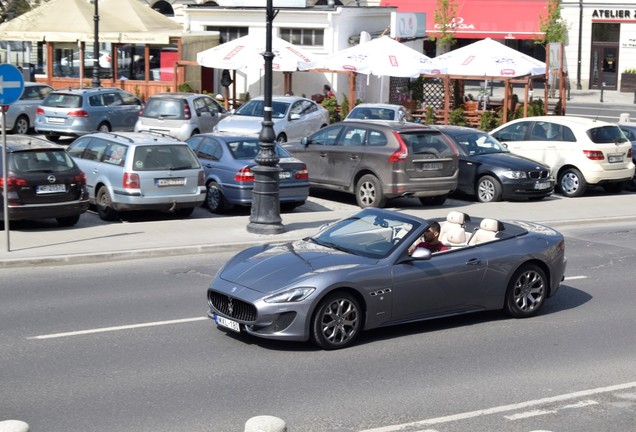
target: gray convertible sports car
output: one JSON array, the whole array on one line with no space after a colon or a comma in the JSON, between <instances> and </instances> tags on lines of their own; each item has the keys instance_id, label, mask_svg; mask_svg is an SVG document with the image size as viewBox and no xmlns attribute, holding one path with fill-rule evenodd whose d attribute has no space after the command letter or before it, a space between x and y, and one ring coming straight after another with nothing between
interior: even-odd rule
<instances>
[{"instance_id":1,"label":"gray convertible sports car","mask_svg":"<svg viewBox=\"0 0 636 432\"><path fill-rule=\"evenodd\" d=\"M208 290L209 317L221 328L269 339L311 341L324 349L337 349L351 346L362 330L478 311L502 309L513 317L524 318L537 314L546 299L556 293L566 268L564 236L551 228L530 222L472 218L461 212L451 211L446 218L436 219L441 225L440 239L449 249L435 254L419 247L409 256L409 247L418 241L431 222L403 213L370 208L322 228L316 235L294 242L251 247L237 254L220 270Z\"/></svg>"}]
</instances>

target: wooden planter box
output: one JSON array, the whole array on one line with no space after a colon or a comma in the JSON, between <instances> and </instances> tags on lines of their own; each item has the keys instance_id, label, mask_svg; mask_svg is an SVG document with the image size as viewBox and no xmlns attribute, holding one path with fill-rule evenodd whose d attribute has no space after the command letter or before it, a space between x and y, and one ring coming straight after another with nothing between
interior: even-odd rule
<instances>
[{"instance_id":1,"label":"wooden planter box","mask_svg":"<svg viewBox=\"0 0 636 432\"><path fill-rule=\"evenodd\" d=\"M635 92L636 90L636 74L633 74L621 73L620 91L623 92Z\"/></svg>"}]
</instances>

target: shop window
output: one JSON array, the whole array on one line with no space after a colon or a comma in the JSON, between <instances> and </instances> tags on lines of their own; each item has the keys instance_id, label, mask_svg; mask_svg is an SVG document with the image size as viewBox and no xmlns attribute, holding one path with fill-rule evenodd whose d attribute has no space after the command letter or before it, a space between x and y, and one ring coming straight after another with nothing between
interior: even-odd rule
<instances>
[{"instance_id":1,"label":"shop window","mask_svg":"<svg viewBox=\"0 0 636 432\"><path fill-rule=\"evenodd\" d=\"M304 46L324 46L324 29L310 29L288 28L280 28L280 38L295 45Z\"/></svg>"},{"instance_id":2,"label":"shop window","mask_svg":"<svg viewBox=\"0 0 636 432\"><path fill-rule=\"evenodd\" d=\"M220 44L228 42L239 38L248 35L248 27L227 27L209 26L205 26L205 31L218 31L220 34Z\"/></svg>"},{"instance_id":3,"label":"shop window","mask_svg":"<svg viewBox=\"0 0 636 432\"><path fill-rule=\"evenodd\" d=\"M592 42L613 42L618 43L620 40L620 24L616 23L592 23Z\"/></svg>"}]
</instances>

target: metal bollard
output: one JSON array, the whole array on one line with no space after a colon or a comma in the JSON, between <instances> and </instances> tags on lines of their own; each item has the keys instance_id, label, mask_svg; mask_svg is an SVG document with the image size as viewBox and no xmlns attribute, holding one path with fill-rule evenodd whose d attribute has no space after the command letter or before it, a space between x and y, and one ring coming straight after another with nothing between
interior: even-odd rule
<instances>
[{"instance_id":1,"label":"metal bollard","mask_svg":"<svg viewBox=\"0 0 636 432\"><path fill-rule=\"evenodd\" d=\"M264 416L257 416L251 418L246 422L244 432L287 432L287 430L285 422L279 418L276 417L263 415Z\"/></svg>"},{"instance_id":2,"label":"metal bollard","mask_svg":"<svg viewBox=\"0 0 636 432\"><path fill-rule=\"evenodd\" d=\"M603 102L603 94L605 86L605 82L603 82L601 87L600 98L600 102Z\"/></svg>"},{"instance_id":3,"label":"metal bollard","mask_svg":"<svg viewBox=\"0 0 636 432\"><path fill-rule=\"evenodd\" d=\"M636 91L635 89L634 96L634 104L636 104Z\"/></svg>"},{"instance_id":4,"label":"metal bollard","mask_svg":"<svg viewBox=\"0 0 636 432\"><path fill-rule=\"evenodd\" d=\"M29 432L29 425L23 421L15 420L8 420L4 421L0 421L0 432Z\"/></svg>"}]
</instances>

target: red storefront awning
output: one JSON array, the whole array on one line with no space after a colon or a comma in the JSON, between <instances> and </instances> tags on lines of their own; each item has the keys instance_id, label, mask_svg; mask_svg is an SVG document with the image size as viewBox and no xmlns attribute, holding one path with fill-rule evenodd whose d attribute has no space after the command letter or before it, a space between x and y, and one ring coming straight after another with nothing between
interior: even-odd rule
<instances>
[{"instance_id":1,"label":"red storefront awning","mask_svg":"<svg viewBox=\"0 0 636 432\"><path fill-rule=\"evenodd\" d=\"M542 37L540 29L540 20L547 15L547 0L457 0L458 6L455 20L451 25L455 27L454 38L468 38L481 39L489 37L495 39L533 39ZM398 8L398 12L415 12L426 13L426 31L429 36L435 36L439 29L434 22L434 15L436 7L436 0L381 0L381 6L394 6Z\"/></svg>"}]
</instances>

